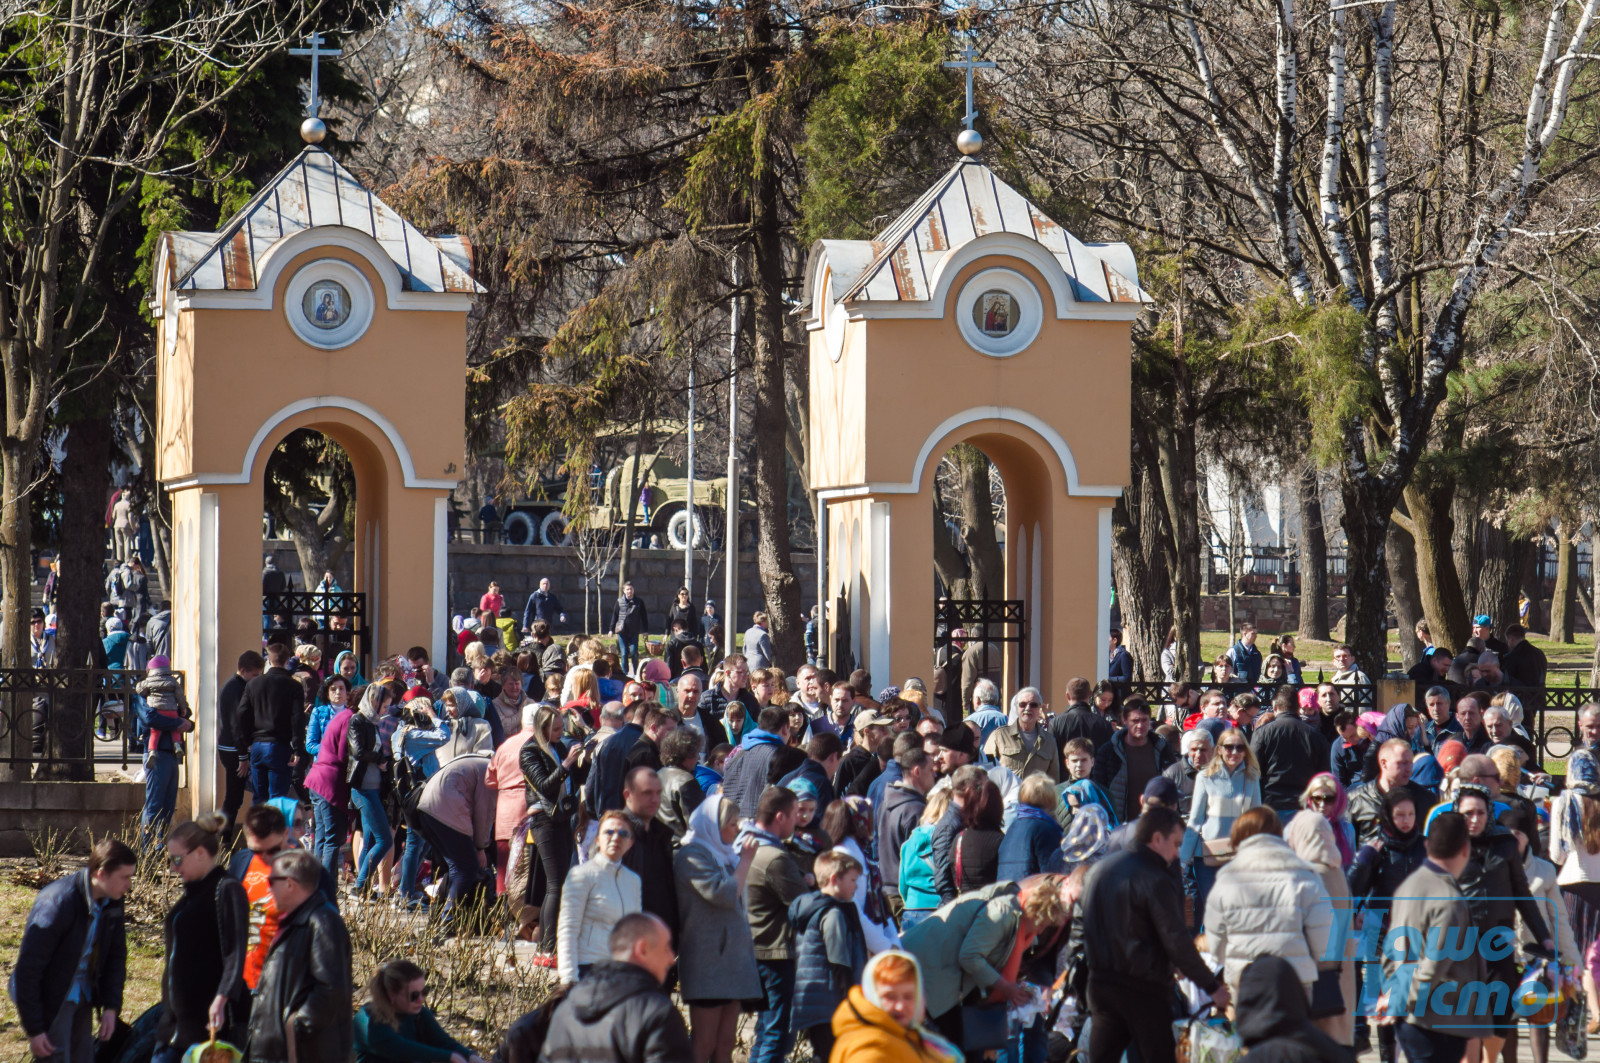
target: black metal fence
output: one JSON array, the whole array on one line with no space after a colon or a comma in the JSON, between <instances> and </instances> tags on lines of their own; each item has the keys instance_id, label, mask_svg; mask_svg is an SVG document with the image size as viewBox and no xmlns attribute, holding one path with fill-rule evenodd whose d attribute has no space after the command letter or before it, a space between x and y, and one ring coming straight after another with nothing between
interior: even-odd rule
<instances>
[{"instance_id":1,"label":"black metal fence","mask_svg":"<svg viewBox=\"0 0 1600 1063\"><path fill-rule=\"evenodd\" d=\"M339 652L349 650L355 653L362 666L363 674L369 670L371 650L367 598L366 592L324 592L313 590L263 595L264 634L266 643L280 642L291 646L295 644L297 623L303 618L311 618L317 629L307 637L298 638L300 642L311 641L323 651L325 661L330 663Z\"/></svg>"},{"instance_id":2,"label":"black metal fence","mask_svg":"<svg viewBox=\"0 0 1600 1063\"><path fill-rule=\"evenodd\" d=\"M94 765L117 765L130 770L142 762L145 744L141 736L148 731L141 721L145 703L134 688L150 673L144 671L85 669L0 669L0 765L35 764L47 769L63 769L65 774L90 778ZM187 688L183 673L175 673L186 692Z\"/></svg>"},{"instance_id":3,"label":"black metal fence","mask_svg":"<svg viewBox=\"0 0 1600 1063\"><path fill-rule=\"evenodd\" d=\"M1600 704L1600 688L1582 686L1575 674L1572 685L1551 685L1540 687L1512 686L1505 691L1517 698L1522 707L1522 726L1547 765L1564 760L1578 743L1577 714L1584 706L1591 703ZM1239 693L1256 693L1265 708L1280 689L1298 690L1315 687L1328 680L1321 672L1301 685L1264 682L1216 684L1196 681L1189 684L1196 691L1221 690L1230 701ZM1376 684L1338 684L1341 708L1357 712L1386 711L1395 703L1381 703ZM1170 682L1133 682L1120 684L1123 698L1137 696L1147 701L1154 710L1170 703ZM1406 700L1421 712L1424 708L1426 691L1433 684L1416 684ZM1447 686L1455 702L1463 691Z\"/></svg>"},{"instance_id":4,"label":"black metal fence","mask_svg":"<svg viewBox=\"0 0 1600 1063\"><path fill-rule=\"evenodd\" d=\"M1014 690L1005 690L1002 680L1006 656L1014 650L1016 663L1014 686L1020 687L1028 673L1028 648L1026 604L1023 600L982 599L972 600L941 598L936 602L935 639L936 660L946 660L953 654L960 656L966 648L977 647L978 672L1002 687L1003 701L1008 701ZM958 649L954 646L958 629L964 632L964 649Z\"/></svg>"}]
</instances>

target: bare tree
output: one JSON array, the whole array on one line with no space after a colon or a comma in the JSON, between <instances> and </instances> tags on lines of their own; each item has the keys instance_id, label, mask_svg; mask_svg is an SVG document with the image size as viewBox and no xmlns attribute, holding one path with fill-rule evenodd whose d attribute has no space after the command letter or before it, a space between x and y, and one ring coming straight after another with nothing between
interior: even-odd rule
<instances>
[{"instance_id":1,"label":"bare tree","mask_svg":"<svg viewBox=\"0 0 1600 1063\"><path fill-rule=\"evenodd\" d=\"M31 575L30 494L37 484L40 446L57 382L57 369L66 351L98 322L92 292L116 220L138 198L142 175L165 171L164 155L175 138L242 85L257 66L307 29L318 7L272 0L222 0L191 7L131 5L113 0L47 0L7 16L7 44L0 66L0 191L4 198L5 250L0 255L0 344L5 386L4 436L0 440L0 611L5 619L1 663L10 668L27 664L26 623ZM27 759L30 742L23 728L12 728L12 757Z\"/></svg>"}]
</instances>

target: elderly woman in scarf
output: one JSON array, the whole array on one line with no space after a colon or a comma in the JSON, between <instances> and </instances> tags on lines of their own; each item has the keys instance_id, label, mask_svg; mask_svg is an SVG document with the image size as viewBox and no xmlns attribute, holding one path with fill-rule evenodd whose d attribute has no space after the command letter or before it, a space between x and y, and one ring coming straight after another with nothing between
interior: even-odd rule
<instances>
[{"instance_id":1,"label":"elderly woman in scarf","mask_svg":"<svg viewBox=\"0 0 1600 1063\"><path fill-rule=\"evenodd\" d=\"M731 1063L742 1000L760 998L762 991L744 899L746 879L757 848L753 841L736 850L733 843L739 832L738 803L717 793L705 799L690 815L688 829L673 860L680 918L679 967L681 997L690 1009L691 1033L695 1063Z\"/></svg>"},{"instance_id":2,"label":"elderly woman in scarf","mask_svg":"<svg viewBox=\"0 0 1600 1063\"><path fill-rule=\"evenodd\" d=\"M488 719L488 701L479 693L463 686L453 686L447 689L441 700L445 709L445 714L450 721L452 733L464 732L473 734L473 745L486 742L490 751L497 746L492 723Z\"/></svg>"},{"instance_id":3,"label":"elderly woman in scarf","mask_svg":"<svg viewBox=\"0 0 1600 1063\"><path fill-rule=\"evenodd\" d=\"M1285 829L1285 840L1297 856L1311 866L1321 879L1336 912L1353 909L1351 897L1332 823L1321 815L1296 815ZM1354 1046L1355 975L1353 961L1356 941L1354 935L1347 934L1342 956L1335 960L1317 956L1318 985L1313 994L1313 1008L1326 991L1325 982L1336 981L1342 1000L1342 1010L1329 1014L1313 1011L1313 1023L1342 1046ZM1346 925L1348 917L1335 914L1335 926Z\"/></svg>"},{"instance_id":4,"label":"elderly woman in scarf","mask_svg":"<svg viewBox=\"0 0 1600 1063\"><path fill-rule=\"evenodd\" d=\"M879 954L867 961L861 984L851 988L833 1017L833 1031L836 1039L829 1063L960 1063L963 1057L959 1049L925 1025L925 1004L920 966L914 954L894 949Z\"/></svg>"}]
</instances>

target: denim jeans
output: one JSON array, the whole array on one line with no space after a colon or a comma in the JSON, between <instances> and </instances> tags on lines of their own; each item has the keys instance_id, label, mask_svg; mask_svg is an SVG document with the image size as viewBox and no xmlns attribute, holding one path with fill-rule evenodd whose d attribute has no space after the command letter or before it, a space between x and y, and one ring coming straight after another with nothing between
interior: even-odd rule
<instances>
[{"instance_id":1,"label":"denim jeans","mask_svg":"<svg viewBox=\"0 0 1600 1063\"><path fill-rule=\"evenodd\" d=\"M149 751L145 757L145 799L141 821L144 829L144 839L147 844L159 842L174 812L178 785L178 762L175 752Z\"/></svg>"},{"instance_id":2,"label":"denim jeans","mask_svg":"<svg viewBox=\"0 0 1600 1063\"><path fill-rule=\"evenodd\" d=\"M418 881L422 862L428 846L420 825L418 812L408 809L403 809L406 831L405 846L400 860L399 877L396 888L405 899L414 900L425 896Z\"/></svg>"},{"instance_id":3,"label":"denim jeans","mask_svg":"<svg viewBox=\"0 0 1600 1063\"><path fill-rule=\"evenodd\" d=\"M901 917L900 930L902 934L907 933L931 916L938 909L930 908L921 908L917 909L907 908L902 910Z\"/></svg>"},{"instance_id":4,"label":"denim jeans","mask_svg":"<svg viewBox=\"0 0 1600 1063\"><path fill-rule=\"evenodd\" d=\"M315 840L312 852L337 882L341 859L341 850L347 828L347 810L333 804L321 795L312 790L310 797L314 812Z\"/></svg>"},{"instance_id":5,"label":"denim jeans","mask_svg":"<svg viewBox=\"0 0 1600 1063\"><path fill-rule=\"evenodd\" d=\"M755 1033L749 1063L781 1063L788 1058L794 1043L794 1033L791 1028L791 1022L796 976L795 960L758 960L758 971L764 992L765 1002L763 1010L758 1013Z\"/></svg>"},{"instance_id":6,"label":"denim jeans","mask_svg":"<svg viewBox=\"0 0 1600 1063\"><path fill-rule=\"evenodd\" d=\"M252 790L255 803L264 803L267 799L293 796L291 792L290 750L287 743L267 741L256 741L251 744L250 751Z\"/></svg>"},{"instance_id":7,"label":"denim jeans","mask_svg":"<svg viewBox=\"0 0 1600 1063\"><path fill-rule=\"evenodd\" d=\"M365 887L371 875L391 848L393 839L379 790L351 790L351 800L360 815L364 841L356 882L358 891Z\"/></svg>"},{"instance_id":8,"label":"denim jeans","mask_svg":"<svg viewBox=\"0 0 1600 1063\"><path fill-rule=\"evenodd\" d=\"M1193 906L1195 926L1194 931L1198 935L1203 929L1206 902L1216 882L1218 869L1205 864L1203 858L1197 858L1192 865L1196 889Z\"/></svg>"},{"instance_id":9,"label":"denim jeans","mask_svg":"<svg viewBox=\"0 0 1600 1063\"><path fill-rule=\"evenodd\" d=\"M1049 1030L1046 1018L1041 1016L1030 1025L1024 1028L999 1052L996 1063L1044 1063L1047 1057L1049 1040Z\"/></svg>"},{"instance_id":10,"label":"denim jeans","mask_svg":"<svg viewBox=\"0 0 1600 1063\"><path fill-rule=\"evenodd\" d=\"M639 663L638 636L618 635L620 665L625 674L632 675Z\"/></svg>"}]
</instances>

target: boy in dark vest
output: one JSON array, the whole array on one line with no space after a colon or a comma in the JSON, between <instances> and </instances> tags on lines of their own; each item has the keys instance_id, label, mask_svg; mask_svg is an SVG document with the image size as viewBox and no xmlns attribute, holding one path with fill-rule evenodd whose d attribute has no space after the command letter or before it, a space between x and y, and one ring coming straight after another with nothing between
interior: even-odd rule
<instances>
[{"instance_id":1,"label":"boy in dark vest","mask_svg":"<svg viewBox=\"0 0 1600 1063\"><path fill-rule=\"evenodd\" d=\"M854 897L863 866L848 854L834 848L818 855L813 866L818 890L799 897L789 907L796 938L796 976L792 1028L796 1034L804 1033L811 1041L816 1059L827 1059L833 1047L832 1017L851 986L860 983L869 954Z\"/></svg>"}]
</instances>

